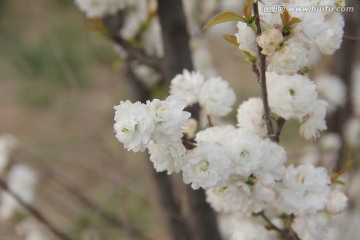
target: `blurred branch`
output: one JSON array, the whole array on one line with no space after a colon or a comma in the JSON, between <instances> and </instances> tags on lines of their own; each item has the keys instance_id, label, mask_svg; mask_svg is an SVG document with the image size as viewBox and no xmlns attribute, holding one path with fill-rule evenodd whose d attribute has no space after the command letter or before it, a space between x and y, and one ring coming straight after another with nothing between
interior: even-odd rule
<instances>
[{"instance_id":1,"label":"blurred branch","mask_svg":"<svg viewBox=\"0 0 360 240\"><path fill-rule=\"evenodd\" d=\"M4 180L0 178L0 186L3 190L9 194L23 207L36 219L40 222L51 232L60 239L65 240L72 240L72 239L60 230L52 223L37 209L33 206L29 204L24 201L16 194L9 189L7 184Z\"/></svg>"},{"instance_id":2,"label":"blurred branch","mask_svg":"<svg viewBox=\"0 0 360 240\"><path fill-rule=\"evenodd\" d=\"M163 65L166 81L166 82L170 83L171 79L177 74L183 71L183 69L191 70L193 69L192 56L189 44L190 38L187 28L182 1L180 0L158 0L158 10L159 18L162 29L162 35L165 53L163 61ZM186 186L186 191L190 209L192 224L193 228L192 229L196 239L201 240L217 240L221 239L217 224L215 212L213 210L206 201L206 196L204 190L202 189L195 191L189 186ZM196 105L186 110L191 112L193 118L199 119L199 106Z\"/></svg>"},{"instance_id":3,"label":"blurred branch","mask_svg":"<svg viewBox=\"0 0 360 240\"><path fill-rule=\"evenodd\" d=\"M147 86L142 82L138 78L134 73L132 67L131 68L132 60L130 59L126 59L124 65L122 66L127 80L132 85L132 89L135 91L136 99L144 103L150 98L151 94L151 92Z\"/></svg>"},{"instance_id":4,"label":"blurred branch","mask_svg":"<svg viewBox=\"0 0 360 240\"><path fill-rule=\"evenodd\" d=\"M109 32L111 38L114 42L118 44L126 51L128 60L135 60L150 67L159 72L162 72L161 65L161 59L147 54L141 49L135 47L121 36L119 32L122 27L124 14L120 10L117 14L103 18L103 23L107 28Z\"/></svg>"},{"instance_id":5,"label":"blurred branch","mask_svg":"<svg viewBox=\"0 0 360 240\"><path fill-rule=\"evenodd\" d=\"M104 220L113 226L123 230L132 239L150 240L150 238L146 237L140 230L133 227L123 220L109 213L100 206L95 203L83 194L80 188L76 187L74 183L70 183L69 180L65 180L65 178L54 171L47 168L46 175L53 179L63 188L67 191L79 201L82 205L95 212Z\"/></svg>"},{"instance_id":6,"label":"blurred branch","mask_svg":"<svg viewBox=\"0 0 360 240\"><path fill-rule=\"evenodd\" d=\"M104 209L82 193L82 190L78 187L76 187L76 184L62 175L52 168L48 166L44 167L38 160L33 157L26 156L24 157L20 157L18 158L30 160L34 164L36 164L37 168L42 170L43 175L47 178L51 179L64 189L71 195L75 198L85 207L95 212L104 220L113 226L123 230L132 239L146 240L150 240L150 238L146 237L140 230L135 228L130 225L125 221L120 218L115 216ZM17 158L16 161L20 161Z\"/></svg>"}]
</instances>

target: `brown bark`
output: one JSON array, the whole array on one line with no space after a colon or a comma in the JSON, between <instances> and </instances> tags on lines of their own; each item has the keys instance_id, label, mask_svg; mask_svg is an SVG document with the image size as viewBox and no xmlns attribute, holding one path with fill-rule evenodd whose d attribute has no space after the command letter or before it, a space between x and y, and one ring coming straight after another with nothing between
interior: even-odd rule
<instances>
[{"instance_id":1,"label":"brown bark","mask_svg":"<svg viewBox=\"0 0 360 240\"><path fill-rule=\"evenodd\" d=\"M169 83L176 74L181 73L185 69L192 70L193 66L190 47L189 45L190 37L186 25L186 21L183 9L183 5L181 0L158 0L159 10L159 17L162 28L162 34L164 45L165 55L163 61L164 70L166 81ZM220 240L221 238L217 225L215 213L206 201L205 191L201 189L195 191L189 186L187 186L187 197L191 213L193 232L196 240ZM192 117L198 119L199 113L198 105L188 109L192 113Z\"/></svg>"}]
</instances>

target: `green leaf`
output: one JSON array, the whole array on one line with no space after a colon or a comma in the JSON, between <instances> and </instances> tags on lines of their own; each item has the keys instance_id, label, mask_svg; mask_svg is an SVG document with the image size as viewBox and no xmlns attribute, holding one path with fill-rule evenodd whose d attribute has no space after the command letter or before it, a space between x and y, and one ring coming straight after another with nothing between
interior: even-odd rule
<instances>
[{"instance_id":1,"label":"green leaf","mask_svg":"<svg viewBox=\"0 0 360 240\"><path fill-rule=\"evenodd\" d=\"M246 19L251 19L252 17L253 1L254 0L247 0L245 4L244 3L243 15L244 15Z\"/></svg>"},{"instance_id":2,"label":"green leaf","mask_svg":"<svg viewBox=\"0 0 360 240\"><path fill-rule=\"evenodd\" d=\"M210 21L209 22L205 24L203 28L204 30L208 28L217 24L229 21L241 21L246 23L248 22L246 19L239 15L233 12L223 12L210 19Z\"/></svg>"},{"instance_id":3,"label":"green leaf","mask_svg":"<svg viewBox=\"0 0 360 240\"><path fill-rule=\"evenodd\" d=\"M335 183L335 184L344 186L345 185L347 184L343 181L339 180L338 179Z\"/></svg>"},{"instance_id":4,"label":"green leaf","mask_svg":"<svg viewBox=\"0 0 360 240\"><path fill-rule=\"evenodd\" d=\"M224 39L228 42L238 47L239 45L235 36L230 34L224 34Z\"/></svg>"}]
</instances>

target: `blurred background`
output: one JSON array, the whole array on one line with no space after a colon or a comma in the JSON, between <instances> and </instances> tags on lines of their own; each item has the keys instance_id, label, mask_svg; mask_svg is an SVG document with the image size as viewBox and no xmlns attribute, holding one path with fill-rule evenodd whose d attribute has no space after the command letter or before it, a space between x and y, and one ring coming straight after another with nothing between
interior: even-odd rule
<instances>
[{"instance_id":1,"label":"blurred background","mask_svg":"<svg viewBox=\"0 0 360 240\"><path fill-rule=\"evenodd\" d=\"M121 100L132 98L132 91L120 70L121 63L112 42L94 31L89 31L86 19L71 0L28 0L22 1L0 0L0 134L10 134L16 137L20 144L11 155L11 164L25 164L35 170L38 176L34 205L38 209L52 222L76 239L127 239L123 228L104 220L104 212L121 220L153 239L169 239L166 223L152 178L153 169L145 155L125 151L122 144L116 140L113 130L114 106ZM237 105L251 96L260 96L260 90L250 65L241 62L241 54L223 40L221 34L217 34L215 29L207 38L214 65L220 75L238 92ZM313 143L304 141L298 134L298 125L295 121L285 125L282 138L290 159L299 157ZM0 226L0 240L24 239L18 225L19 216L7 221L1 221ZM331 59L324 58L321 64L327 67L331 65ZM236 110L227 120L235 122ZM182 191L183 185L179 184L178 188ZM181 176L174 176L175 180Z\"/></svg>"}]
</instances>

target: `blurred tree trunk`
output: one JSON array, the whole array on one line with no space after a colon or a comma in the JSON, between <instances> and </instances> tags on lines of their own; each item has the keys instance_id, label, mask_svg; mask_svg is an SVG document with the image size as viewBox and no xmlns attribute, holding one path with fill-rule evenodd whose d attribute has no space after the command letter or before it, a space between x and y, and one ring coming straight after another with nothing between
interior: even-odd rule
<instances>
[{"instance_id":1,"label":"blurred tree trunk","mask_svg":"<svg viewBox=\"0 0 360 240\"><path fill-rule=\"evenodd\" d=\"M347 37L357 37L360 33L359 29L360 15L360 3L356 1L349 1L346 5L354 7L354 12L349 12L344 14L345 20L344 37L342 45L340 49L336 52L333 70L335 74L340 77L346 86L346 104L342 107L337 109L336 112L329 116L327 120L328 131L337 133L341 136L342 140L342 145L339 151L338 156L338 160L336 164L336 170L340 170L343 166L346 155L345 151L344 140L342 129L345 122L351 117L352 113L352 94L351 79L353 68L356 62L359 41L353 40Z\"/></svg>"},{"instance_id":2,"label":"blurred tree trunk","mask_svg":"<svg viewBox=\"0 0 360 240\"><path fill-rule=\"evenodd\" d=\"M185 14L184 16L183 4L181 0L158 0L160 23L162 27L162 36L164 44L165 55L163 60L163 64L166 81L169 83L176 74L181 73L184 69L193 70L192 56L189 44L190 38L187 28ZM192 190L190 186L187 186L187 194L191 215L194 236L198 240L220 240L221 238L217 225L216 216L214 212L207 202L204 190ZM194 107L188 110L192 113L192 117L198 119L198 107Z\"/></svg>"}]
</instances>

